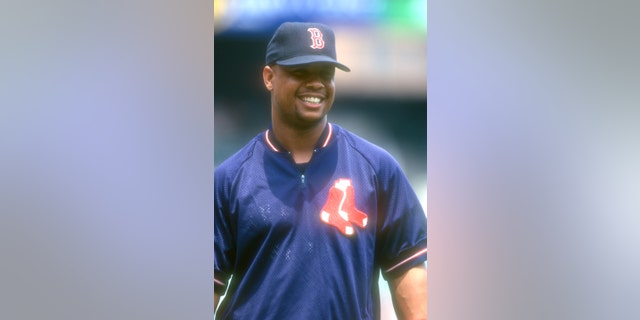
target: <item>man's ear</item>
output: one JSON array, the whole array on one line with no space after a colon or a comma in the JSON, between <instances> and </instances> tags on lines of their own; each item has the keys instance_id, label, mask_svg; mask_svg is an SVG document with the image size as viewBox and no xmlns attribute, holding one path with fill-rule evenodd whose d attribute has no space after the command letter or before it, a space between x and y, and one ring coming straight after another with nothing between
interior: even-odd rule
<instances>
[{"instance_id":1,"label":"man's ear","mask_svg":"<svg viewBox=\"0 0 640 320\"><path fill-rule=\"evenodd\" d=\"M272 91L273 87L272 81L274 76L274 70L269 66L265 66L263 69L263 79L265 86L268 89L266 90Z\"/></svg>"}]
</instances>

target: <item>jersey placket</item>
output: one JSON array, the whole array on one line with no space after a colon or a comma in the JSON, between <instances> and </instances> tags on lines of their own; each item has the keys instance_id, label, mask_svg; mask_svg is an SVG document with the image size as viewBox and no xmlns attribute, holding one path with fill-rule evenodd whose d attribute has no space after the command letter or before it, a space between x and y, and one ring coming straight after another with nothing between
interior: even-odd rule
<instances>
[{"instance_id":1,"label":"jersey placket","mask_svg":"<svg viewBox=\"0 0 640 320\"><path fill-rule=\"evenodd\" d=\"M314 148L312 156L309 162L302 164L296 163L293 157L292 153L285 149L275 138L272 133L272 129L267 130L265 133L265 138L266 142L272 151L286 154L290 162L295 166L298 173L298 178L300 182L301 187L307 186L307 179L306 170L311 162L313 161L320 149L326 147L331 139L333 129L332 124L328 123L324 130L315 148Z\"/></svg>"}]
</instances>

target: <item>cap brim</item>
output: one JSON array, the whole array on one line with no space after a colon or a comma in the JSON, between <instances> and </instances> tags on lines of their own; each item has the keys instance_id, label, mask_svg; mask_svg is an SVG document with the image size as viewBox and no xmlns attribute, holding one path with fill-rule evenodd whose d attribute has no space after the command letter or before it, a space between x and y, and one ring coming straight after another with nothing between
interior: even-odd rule
<instances>
[{"instance_id":1,"label":"cap brim","mask_svg":"<svg viewBox=\"0 0 640 320\"><path fill-rule=\"evenodd\" d=\"M315 55L307 55L305 56L300 56L288 59L277 61L276 60L276 64L286 66L290 66L303 65L313 63L329 63L333 64L337 68L347 72L351 71L348 67L327 56Z\"/></svg>"}]
</instances>

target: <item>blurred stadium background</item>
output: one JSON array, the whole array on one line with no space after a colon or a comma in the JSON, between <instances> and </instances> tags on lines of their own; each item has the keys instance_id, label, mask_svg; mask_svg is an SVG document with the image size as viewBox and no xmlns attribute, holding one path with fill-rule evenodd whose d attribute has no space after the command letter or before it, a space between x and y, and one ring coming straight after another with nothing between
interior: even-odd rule
<instances>
[{"instance_id":1,"label":"blurred stadium background","mask_svg":"<svg viewBox=\"0 0 640 320\"><path fill-rule=\"evenodd\" d=\"M328 120L339 124L386 149L398 160L419 196L425 209L427 204L426 162L427 158L427 0L380 0L298 1L294 0L252 1L214 0L214 140L214 161L216 166L236 151L259 132L267 129L270 119L269 95L263 85L261 76L266 45L276 28L284 21L310 21L326 23L332 27L336 34L338 60L350 67L352 72L336 72L336 100ZM386 283L381 279L382 309L383 319L395 319Z\"/></svg>"}]
</instances>

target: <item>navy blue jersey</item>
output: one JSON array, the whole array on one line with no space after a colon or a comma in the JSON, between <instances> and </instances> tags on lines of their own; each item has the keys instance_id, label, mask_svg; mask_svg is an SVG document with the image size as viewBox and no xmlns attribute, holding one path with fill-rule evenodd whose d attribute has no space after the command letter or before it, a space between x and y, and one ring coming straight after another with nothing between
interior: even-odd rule
<instances>
[{"instance_id":1,"label":"navy blue jersey","mask_svg":"<svg viewBox=\"0 0 640 320\"><path fill-rule=\"evenodd\" d=\"M309 163L304 166L297 165L290 154L278 144L269 130L258 135L243 148L220 165L215 171L214 262L215 293L226 294L217 312L217 319L379 319L378 274L387 278L396 276L427 260L427 226L426 217L417 197L397 162L385 151L337 125L328 123Z\"/></svg>"}]
</instances>

